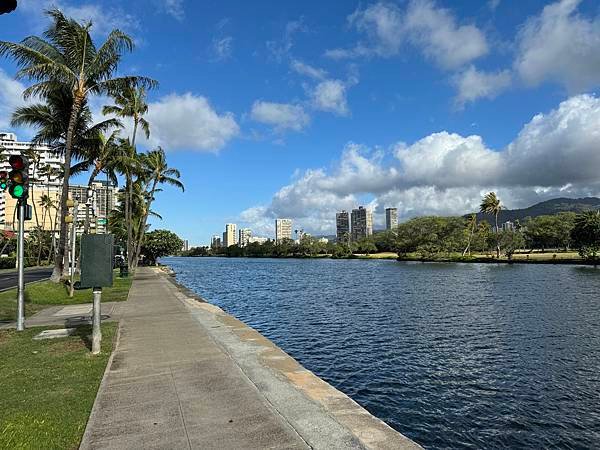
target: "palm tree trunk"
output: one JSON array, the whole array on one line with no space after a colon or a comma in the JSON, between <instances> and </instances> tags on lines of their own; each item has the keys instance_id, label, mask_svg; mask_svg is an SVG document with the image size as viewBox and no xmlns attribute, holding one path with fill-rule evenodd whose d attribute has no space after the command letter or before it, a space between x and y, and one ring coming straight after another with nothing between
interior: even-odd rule
<instances>
[{"instance_id":1,"label":"palm tree trunk","mask_svg":"<svg viewBox=\"0 0 600 450\"><path fill-rule=\"evenodd\" d=\"M41 258L43 243L42 236L43 238L43 230L40 230L40 235L38 252L37 259L37 265L40 266L41 264ZM43 209L42 220L42 229L45 224L46 215L47 209L45 208Z\"/></svg>"},{"instance_id":2,"label":"palm tree trunk","mask_svg":"<svg viewBox=\"0 0 600 450\"><path fill-rule=\"evenodd\" d=\"M145 235L145 230L150 211L151 206L154 196L158 182L159 180L155 179L151 190L149 196L143 218L140 225L139 234L136 245L135 256L136 260L135 265L137 268L137 261L139 257L141 252L141 248Z\"/></svg>"},{"instance_id":3,"label":"palm tree trunk","mask_svg":"<svg viewBox=\"0 0 600 450\"><path fill-rule=\"evenodd\" d=\"M76 93L74 96L73 104L67 132L65 150L64 174L63 183L60 201L60 229L58 249L55 258L54 268L51 278L53 282L58 283L62 276L64 268L64 259L67 254L67 241L66 237L67 233L67 224L65 220L65 216L67 209L67 203L69 191L69 185L71 158L75 128L83 100L83 95Z\"/></svg>"},{"instance_id":4,"label":"palm tree trunk","mask_svg":"<svg viewBox=\"0 0 600 450\"><path fill-rule=\"evenodd\" d=\"M497 257L499 260L500 254L499 236L498 217L498 213L497 211L495 215L496 235L496 249Z\"/></svg>"},{"instance_id":5,"label":"palm tree trunk","mask_svg":"<svg viewBox=\"0 0 600 450\"><path fill-rule=\"evenodd\" d=\"M127 244L128 266L129 270L135 270L135 261L133 235L132 214L133 216L133 193L132 178L130 174L129 178L126 195L126 217L128 217L127 224ZM138 120L134 116L134 125L131 146L135 154L136 151L135 144L138 124Z\"/></svg>"}]
</instances>

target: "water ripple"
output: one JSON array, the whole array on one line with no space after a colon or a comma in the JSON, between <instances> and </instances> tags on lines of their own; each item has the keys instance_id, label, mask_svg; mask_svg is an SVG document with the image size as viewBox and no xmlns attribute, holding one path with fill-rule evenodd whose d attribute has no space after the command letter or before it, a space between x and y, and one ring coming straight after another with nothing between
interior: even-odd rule
<instances>
[{"instance_id":1,"label":"water ripple","mask_svg":"<svg viewBox=\"0 0 600 450\"><path fill-rule=\"evenodd\" d=\"M235 259L218 258L171 258L164 260L177 271L179 280L208 300L260 331L309 369L344 392L387 423L428 448L597 448L600 438L600 270L584 267L560 266L397 263L393 261Z\"/></svg>"}]
</instances>

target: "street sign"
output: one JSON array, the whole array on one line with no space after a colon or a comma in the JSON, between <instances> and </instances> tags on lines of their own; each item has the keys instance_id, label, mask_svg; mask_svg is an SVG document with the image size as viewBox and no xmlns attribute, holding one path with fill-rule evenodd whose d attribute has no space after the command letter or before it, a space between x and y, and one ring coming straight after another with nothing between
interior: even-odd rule
<instances>
[{"instance_id":1,"label":"street sign","mask_svg":"<svg viewBox=\"0 0 600 450\"><path fill-rule=\"evenodd\" d=\"M97 224L100 225L106 225L107 221L107 219L105 218L101 218L97 219Z\"/></svg>"}]
</instances>

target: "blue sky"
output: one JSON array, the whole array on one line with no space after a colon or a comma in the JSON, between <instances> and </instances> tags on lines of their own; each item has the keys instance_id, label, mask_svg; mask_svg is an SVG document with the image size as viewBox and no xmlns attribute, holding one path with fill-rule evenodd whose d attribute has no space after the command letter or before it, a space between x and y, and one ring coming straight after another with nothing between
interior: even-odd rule
<instances>
[{"instance_id":1,"label":"blue sky","mask_svg":"<svg viewBox=\"0 0 600 450\"><path fill-rule=\"evenodd\" d=\"M555 196L599 195L600 143L600 101L595 94L600 82L600 5L592 0L532 1L449 1L329 2L137 0L128 1L21 0L17 12L0 17L1 39L18 40L41 31L46 24L42 11L54 4L78 19L93 19L94 38L99 41L115 26L133 35L138 48L124 59L119 72L146 74L160 81L160 89L150 94L151 139L142 148L160 145L167 151L170 165L181 169L186 190L183 194L168 188L156 200L155 208L165 219L152 225L169 228L196 244L205 244L229 222L253 228L257 235L272 235L275 217L293 217L296 227L318 234L333 234L335 210L363 204L373 207L377 226L383 222L383 207L398 206L401 220L420 214L463 214L476 208L482 194L494 188L508 207L521 207ZM10 110L20 103L20 90L26 82L13 81L14 65L4 58L0 62L0 128L7 129ZM92 102L98 112L106 98ZM22 138L32 130L16 130Z\"/></svg>"}]
</instances>

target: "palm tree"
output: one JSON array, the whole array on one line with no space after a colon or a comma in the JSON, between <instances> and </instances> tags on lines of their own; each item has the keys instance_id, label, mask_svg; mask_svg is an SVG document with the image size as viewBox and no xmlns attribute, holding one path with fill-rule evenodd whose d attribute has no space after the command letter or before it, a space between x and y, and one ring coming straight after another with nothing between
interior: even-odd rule
<instances>
[{"instance_id":1,"label":"palm tree","mask_svg":"<svg viewBox=\"0 0 600 450\"><path fill-rule=\"evenodd\" d=\"M62 212L66 210L72 153L76 136L76 126L83 108L89 96L103 94L116 96L132 83L150 88L157 85L155 81L145 77L113 77L125 51L133 51L133 40L120 30L113 30L99 48L93 43L90 33L92 22L80 23L63 15L59 10L55 9L47 12L52 22L44 34L44 38L33 36L28 37L19 43L0 41L0 55L10 55L20 68L16 75L17 79L26 79L34 83L24 91L24 98L38 96L45 99L58 89L67 89L71 94L72 102L64 145L64 177L60 205ZM66 245L67 225L64 219L65 215L61 214L59 249L56 256L52 280L58 282L61 276L67 250Z\"/></svg>"},{"instance_id":2,"label":"palm tree","mask_svg":"<svg viewBox=\"0 0 600 450\"><path fill-rule=\"evenodd\" d=\"M480 207L481 212L494 215L495 219L496 246L497 258L499 258L500 254L499 235L498 216L503 207L500 200L497 196L495 192L491 192L486 194L482 200Z\"/></svg>"},{"instance_id":3,"label":"palm tree","mask_svg":"<svg viewBox=\"0 0 600 450\"><path fill-rule=\"evenodd\" d=\"M181 177L179 170L168 166L164 150L160 146L156 149L151 151L146 154L141 155L141 163L144 174L141 178L146 181L146 203L140 219L140 223L138 229L139 234L136 236L135 249L133 263L135 268L143 243L148 217L151 213L151 205L158 190L159 185L166 184L176 187L184 191L184 184L179 180Z\"/></svg>"},{"instance_id":4,"label":"palm tree","mask_svg":"<svg viewBox=\"0 0 600 450\"><path fill-rule=\"evenodd\" d=\"M113 165L114 170L124 175L125 179L125 189L122 200L124 204L125 225L127 233L126 243L128 268L133 270L133 257L134 251L133 238L134 232L133 228L134 224L135 191L134 186L135 182L134 177L140 178L142 174L140 157L136 152L129 138L124 139L119 139L118 149L114 158Z\"/></svg>"},{"instance_id":5,"label":"palm tree","mask_svg":"<svg viewBox=\"0 0 600 450\"><path fill-rule=\"evenodd\" d=\"M120 156L119 139L119 130L115 130L107 138L104 134L100 133L96 142L96 145L90 146L86 149L84 160L72 166L72 174L88 171L91 168L92 169L87 183L88 189L91 189L93 183L98 175L104 170L107 174L107 178L115 184L117 184L117 177L114 168L116 161ZM89 207L86 201L86 217L84 227L84 233L89 233Z\"/></svg>"},{"instance_id":6,"label":"palm tree","mask_svg":"<svg viewBox=\"0 0 600 450\"><path fill-rule=\"evenodd\" d=\"M464 257L468 252L470 256L470 249L472 240L475 230L477 226L477 218L476 214L471 214L471 215L467 221L468 237L467 245L462 255Z\"/></svg>"},{"instance_id":7,"label":"palm tree","mask_svg":"<svg viewBox=\"0 0 600 450\"><path fill-rule=\"evenodd\" d=\"M122 118L131 118L133 121L133 129L130 141L134 156L136 152L136 140L138 127L141 127L146 137L149 138L150 134L149 123L142 117L148 112L148 106L146 102L146 91L143 86L139 86L134 83L132 83L114 97L115 105L108 106L104 106L103 110L103 114L112 114ZM126 178L125 212L127 231L127 243L128 265L131 270L136 265L133 259L135 251L135 246L133 234L132 199L133 193L132 178Z\"/></svg>"}]
</instances>

